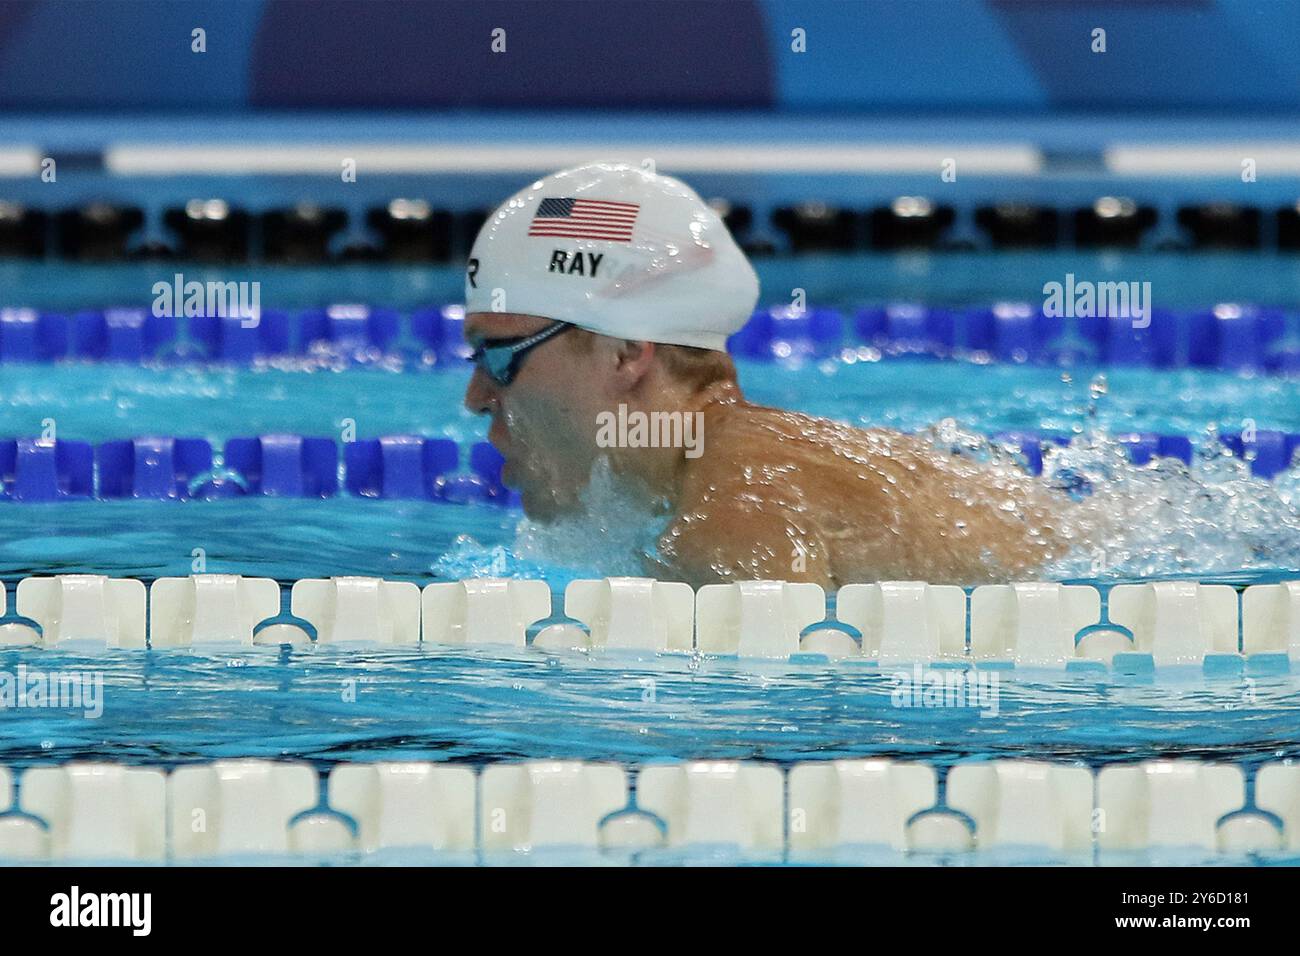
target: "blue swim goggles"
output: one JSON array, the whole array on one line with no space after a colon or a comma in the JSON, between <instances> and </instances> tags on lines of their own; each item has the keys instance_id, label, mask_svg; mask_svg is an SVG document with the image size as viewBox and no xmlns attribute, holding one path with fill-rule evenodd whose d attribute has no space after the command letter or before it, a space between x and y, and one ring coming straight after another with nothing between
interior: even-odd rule
<instances>
[{"instance_id":1,"label":"blue swim goggles","mask_svg":"<svg viewBox=\"0 0 1300 956\"><path fill-rule=\"evenodd\" d=\"M525 337L492 340L478 345L467 358L499 386L508 386L518 374L529 351L550 339L574 327L567 322L556 322L543 330Z\"/></svg>"}]
</instances>

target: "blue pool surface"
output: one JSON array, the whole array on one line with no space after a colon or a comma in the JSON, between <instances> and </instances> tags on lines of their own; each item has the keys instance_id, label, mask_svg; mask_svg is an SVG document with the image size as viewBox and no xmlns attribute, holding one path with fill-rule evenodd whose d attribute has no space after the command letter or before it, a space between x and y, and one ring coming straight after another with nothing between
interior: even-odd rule
<instances>
[{"instance_id":1,"label":"blue pool surface","mask_svg":"<svg viewBox=\"0 0 1300 956\"><path fill-rule=\"evenodd\" d=\"M790 762L866 755L921 759L941 767L972 757L1029 757L1100 764L1171 756L1233 761L1250 772L1262 762L1300 756L1300 675L1282 672L1214 674L1176 666L1145 675L1017 670L1002 673L996 717L969 708L905 709L893 706L891 671L852 663L764 662L608 653L484 652L429 648L413 651L325 647L228 652L115 651L84 657L71 652L0 651L0 668L97 669L105 675L105 713L90 721L76 711L0 711L0 763L20 767L76 759L102 759L171 767L225 757L304 758L324 769L337 762L400 759L482 763L516 757L615 760L631 765L669 759L740 758ZM364 499L343 495L329 499L244 498L212 501L65 501L43 504L0 502L0 577L10 584L27 575L82 571L150 579L201 570L293 579L352 573L423 582L491 574L546 578L558 599L567 580L615 573L616 558L599 543L553 553L521 545L519 512L498 505ZM922 431L946 419L971 432L1036 429L1085 436L1135 432L1235 434L1248 427L1300 433L1300 379L1195 370L1059 368L887 359L779 365L740 362L740 382L752 400L862 424ZM460 407L467 370L396 364L338 370L286 363L258 368L65 364L0 366L0 436L32 436L53 424L60 438L94 442L152 434L206 437L218 448L229 438L279 432L338 437L351 421L359 438L412 433L454 439L464 448L485 437L485 424ZM1163 540L1166 553L1091 576L1085 558L1051 576L1104 583L1172 574L1243 584L1293 576L1300 567L1300 484L1292 472L1270 483L1248 478L1241 463L1227 457L1200 474L1197 484L1144 484L1144 495L1167 495L1176 507L1135 511L1135 549Z\"/></svg>"},{"instance_id":2,"label":"blue pool surface","mask_svg":"<svg viewBox=\"0 0 1300 956\"><path fill-rule=\"evenodd\" d=\"M1101 764L1163 756L1209 757L1229 755L1244 766L1300 755L1300 674L1206 677L1199 667L1162 667L1157 675L1087 675L1026 669L1000 673L996 707L902 708L891 703L895 667L852 663L797 663L644 655L626 652L467 651L463 650L381 651L352 648L252 649L224 653L115 651L102 654L0 652L0 666L12 671L20 664L46 671L101 669L105 675L104 712L97 720L51 710L7 712L0 762L17 766L54 759L99 759L173 765L227 757L278 757L291 754L326 764L338 760L450 760L478 762L512 758L614 760L639 763L679 759L757 759L779 761L881 756L926 760L942 767L965 755L1040 758Z\"/></svg>"},{"instance_id":3,"label":"blue pool surface","mask_svg":"<svg viewBox=\"0 0 1300 956\"><path fill-rule=\"evenodd\" d=\"M755 756L781 760L876 754L946 758L969 752L1087 758L1231 754L1234 759L1276 758L1300 749L1296 675L1213 681L1196 672L1143 678L1016 675L1007 681L999 720L984 720L966 711L908 711L890 707L887 677L846 666L745 665L521 654L513 661L445 653L359 653L322 650L279 653L259 650L229 658L166 652L109 654L94 661L107 666L110 706L99 721L6 713L3 762L112 753L122 759L181 761L239 755L303 754L321 759L555 757L644 759ZM217 501L80 501L0 505L0 572L10 581L34 572L87 571L145 578L188 574L200 548L208 571L292 579L346 573L422 581L495 573L546 577L559 592L566 580L603 571L515 555L518 512L495 505L336 498L325 500L251 498ZM918 429L948 415L981 432L1013 428L1143 430L1197 433L1208 424L1237 428L1247 411L1263 427L1300 431L1300 381L1283 378L1251 379L1210 372L1110 371L1105 397L1090 394L1091 371L900 360L781 368L744 364L740 376L753 399L863 423ZM216 439L273 430L336 435L344 418L355 419L359 435L417 432L468 442L482 438L483 424L460 407L464 370L251 370L75 366L9 367L0 433L24 433L53 416L61 435L99 439L179 430ZM1287 565L1265 560L1252 567L1204 567L1202 579L1245 583L1275 578ZM358 702L342 703L339 689L348 679L361 682ZM37 656L40 666L75 666L63 652ZM655 680L659 704L642 705L642 680ZM1271 494L1268 484L1253 480L1242 488Z\"/></svg>"},{"instance_id":4,"label":"blue pool surface","mask_svg":"<svg viewBox=\"0 0 1300 956\"><path fill-rule=\"evenodd\" d=\"M420 580L497 572L542 574L559 586L568 578L602 573L602 566L570 567L520 560L510 551L520 514L495 505L339 498L325 500L258 498L218 501L66 501L53 504L0 503L0 574L9 579L39 571L83 571L147 577L190 573L199 548L210 572L254 574L284 579L347 573ZM848 364L838 360L787 367L741 362L740 383L755 401L867 425L920 431L950 417L963 429L985 433L1012 430L1185 433L1200 441L1208 425L1232 435L1253 421L1255 428L1300 432L1300 379L1274 376L1250 377L1202 370L1072 369L896 359ZM60 438L98 442L155 433L209 438L217 449L230 437L285 432L338 438L351 422L359 438L408 433L451 438L465 447L485 437L485 423L460 406L468 374L461 368L356 367L343 370L287 368L146 367L88 364L5 365L0 436L38 435L51 419ZM1300 542L1234 565L1243 548L1229 548L1211 565L1169 561L1164 571L1228 576L1238 571L1294 568L1300 560ZM1290 494L1295 475L1285 473L1271 485L1244 481L1237 501ZM1098 396L1093 386L1104 373L1107 393ZM1218 520L1207 504L1197 519Z\"/></svg>"},{"instance_id":5,"label":"blue pool surface","mask_svg":"<svg viewBox=\"0 0 1300 956\"><path fill-rule=\"evenodd\" d=\"M892 705L892 671L863 665L707 660L614 653L387 651L328 648L293 651L258 648L220 654L167 651L96 654L0 652L0 668L95 669L104 674L104 714L91 721L77 713L14 711L5 713L0 762L18 768L81 758L171 767L226 757L304 758L324 770L341 761L402 760L453 761L477 765L514 758L612 760L631 766L677 759L756 759L779 762L874 756L922 760L941 770L970 757L1046 759L1098 766L1163 756L1231 760L1249 775L1264 762L1300 755L1300 674L1211 679L1198 668L1166 668L1156 676L1089 676L1021 670L1002 674L995 714L968 708L904 709ZM1129 861L1212 864L1300 862L1284 853L1250 857L1165 849ZM735 852L700 847L643 854L641 863L719 863ZM1056 857L1045 851L984 850L978 862L1089 863L1092 856ZM622 863L620 855L584 851L568 855L540 854L523 862ZM384 855L369 862L420 863L475 862L431 853ZM923 854L909 860L887 851L877 863L934 862ZM958 853L943 859L951 865L975 862ZM841 862L867 863L859 849Z\"/></svg>"}]
</instances>

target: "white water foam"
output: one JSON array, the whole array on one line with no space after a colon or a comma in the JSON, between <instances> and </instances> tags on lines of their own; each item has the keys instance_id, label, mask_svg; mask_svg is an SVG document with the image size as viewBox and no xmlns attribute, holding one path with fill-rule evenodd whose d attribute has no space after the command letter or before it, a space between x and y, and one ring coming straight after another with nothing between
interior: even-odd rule
<instances>
[{"instance_id":1,"label":"white water foam","mask_svg":"<svg viewBox=\"0 0 1300 956\"><path fill-rule=\"evenodd\" d=\"M522 559L557 563L570 568L586 569L596 576L644 576L647 572L647 561L653 561L655 545L670 517L663 503L650 499L619 481L612 471L607 458L599 458L593 467L590 481L580 496L580 509L551 523L538 523L525 518L518 527L514 551Z\"/></svg>"},{"instance_id":2,"label":"white water foam","mask_svg":"<svg viewBox=\"0 0 1300 956\"><path fill-rule=\"evenodd\" d=\"M1072 500L1061 526L1070 551L1043 569L1042 578L1140 578L1176 575L1238 575L1242 572L1300 569L1300 469L1289 469L1270 481L1251 475L1249 461L1234 456L1220 440L1216 426L1209 425L1202 436L1193 439L1194 453L1190 466L1171 458L1159 458L1141 466L1133 464L1126 445L1094 423L1108 391L1105 376L1099 375L1091 381L1087 425L1078 426L1068 447L1048 443L1044 448L1042 482ZM995 461L1016 460L1017 454L979 434L958 430L949 419L928 433L938 448Z\"/></svg>"},{"instance_id":3,"label":"white water foam","mask_svg":"<svg viewBox=\"0 0 1300 956\"><path fill-rule=\"evenodd\" d=\"M580 496L578 511L546 524L523 517L517 526L515 540L510 547L485 548L467 534L458 538L453 549L432 565L432 570L439 578L458 579L483 576L517 578L543 578L557 585L573 579L615 576L645 576L653 565L656 543L669 517L664 507L620 483L613 474L607 459L601 458L593 468L589 483Z\"/></svg>"}]
</instances>

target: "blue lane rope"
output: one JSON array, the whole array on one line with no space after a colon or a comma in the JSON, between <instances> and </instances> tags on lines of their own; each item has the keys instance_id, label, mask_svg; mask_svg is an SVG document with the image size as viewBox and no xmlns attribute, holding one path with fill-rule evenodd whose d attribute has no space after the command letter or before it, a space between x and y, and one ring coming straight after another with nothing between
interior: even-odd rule
<instances>
[{"instance_id":1,"label":"blue lane rope","mask_svg":"<svg viewBox=\"0 0 1300 956\"><path fill-rule=\"evenodd\" d=\"M852 309L779 306L760 309L728 342L734 356L754 361L855 360L900 357L1048 365L1094 365L1099 367L1200 368L1239 372L1300 374L1300 312L1256 305L1223 303L1191 311L1149 308L1134 316L1058 316L1039 303L999 302L968 307L896 303ZM363 361L395 354L437 366L459 366L466 353L460 330L465 311L456 304L404 312L363 305L336 305L297 311L267 308L254 321L237 316L155 316L148 308L116 308L70 313L0 307L0 362L205 362L241 364L324 354Z\"/></svg>"},{"instance_id":2,"label":"blue lane rope","mask_svg":"<svg viewBox=\"0 0 1300 956\"><path fill-rule=\"evenodd\" d=\"M98 443L34 438L0 439L0 501L33 502L98 499L207 499L255 496L310 498L350 497L439 501L451 503L479 502L510 507L519 506L519 496L501 483L502 456L486 441L463 448L451 439L400 434L340 443L332 438L285 434L230 438L218 449L204 438L155 436ZM1260 429L1248 438L1238 434L1219 437L1225 449L1249 463L1253 476L1270 480L1290 467L1300 443L1300 434ZM1196 450L1193 438L1176 434L1136 433L1111 436L1125 449L1134 465L1143 466L1158 458L1174 458L1190 466ZM1045 450L1070 445L1071 436L1051 432L1009 431L989 435L991 443L1018 456L1027 472L1042 474ZM1053 476L1069 493L1084 496L1091 490L1086 476L1062 471Z\"/></svg>"}]
</instances>

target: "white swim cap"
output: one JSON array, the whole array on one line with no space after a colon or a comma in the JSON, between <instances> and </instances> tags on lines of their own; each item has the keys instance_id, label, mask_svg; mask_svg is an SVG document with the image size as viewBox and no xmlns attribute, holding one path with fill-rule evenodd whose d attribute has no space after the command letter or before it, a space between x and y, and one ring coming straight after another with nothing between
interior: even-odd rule
<instances>
[{"instance_id":1,"label":"white swim cap","mask_svg":"<svg viewBox=\"0 0 1300 956\"><path fill-rule=\"evenodd\" d=\"M726 340L749 320L758 298L758 277L718 215L681 181L628 164L598 162L555 173L514 194L491 215L478 234L467 265L465 311L528 314L564 321L589 330L620 338L726 351Z\"/></svg>"}]
</instances>

